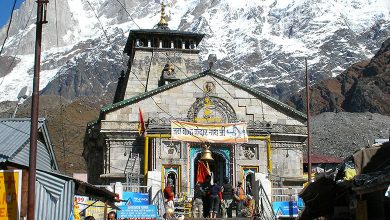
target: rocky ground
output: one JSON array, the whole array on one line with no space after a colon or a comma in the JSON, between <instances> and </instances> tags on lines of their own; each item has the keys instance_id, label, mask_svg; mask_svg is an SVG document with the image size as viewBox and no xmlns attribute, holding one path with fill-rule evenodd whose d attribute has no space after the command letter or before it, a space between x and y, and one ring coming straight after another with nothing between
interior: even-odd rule
<instances>
[{"instance_id":1,"label":"rocky ground","mask_svg":"<svg viewBox=\"0 0 390 220\"><path fill-rule=\"evenodd\" d=\"M355 151L368 145L373 143L375 139L389 139L390 120L390 116L386 116L374 113L354 113L342 112L338 113L326 112L314 117L311 122L312 138L312 151L315 153L343 158L351 154Z\"/></svg>"}]
</instances>

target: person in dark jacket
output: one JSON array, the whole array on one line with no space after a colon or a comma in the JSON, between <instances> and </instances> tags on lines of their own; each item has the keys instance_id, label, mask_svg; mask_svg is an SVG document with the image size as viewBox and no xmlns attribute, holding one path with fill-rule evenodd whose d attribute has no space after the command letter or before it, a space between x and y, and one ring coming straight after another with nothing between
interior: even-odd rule
<instances>
[{"instance_id":1,"label":"person in dark jacket","mask_svg":"<svg viewBox=\"0 0 390 220\"><path fill-rule=\"evenodd\" d=\"M201 218L203 215L203 201L202 199L204 195L205 194L203 189L202 188L198 182L195 186L194 191L194 195L192 207L192 212L193 218Z\"/></svg>"},{"instance_id":2,"label":"person in dark jacket","mask_svg":"<svg viewBox=\"0 0 390 220\"><path fill-rule=\"evenodd\" d=\"M204 194L202 198L203 204L203 217L208 218L209 216L211 203L210 198L211 180L211 176L208 175L206 178L205 182L204 183L203 182L201 186L204 192Z\"/></svg>"},{"instance_id":3,"label":"person in dark jacket","mask_svg":"<svg viewBox=\"0 0 390 220\"><path fill-rule=\"evenodd\" d=\"M215 183L211 186L210 191L210 197L211 203L210 214L210 218L216 218L217 214L219 210L219 206L221 199L222 201L222 196L221 187L216 183Z\"/></svg>"},{"instance_id":4,"label":"person in dark jacket","mask_svg":"<svg viewBox=\"0 0 390 220\"><path fill-rule=\"evenodd\" d=\"M224 184L222 187L222 199L221 204L222 218L227 218L227 217L231 218L232 216L232 210L234 194L234 190L232 185L230 182L228 177L225 177L224 180Z\"/></svg>"}]
</instances>

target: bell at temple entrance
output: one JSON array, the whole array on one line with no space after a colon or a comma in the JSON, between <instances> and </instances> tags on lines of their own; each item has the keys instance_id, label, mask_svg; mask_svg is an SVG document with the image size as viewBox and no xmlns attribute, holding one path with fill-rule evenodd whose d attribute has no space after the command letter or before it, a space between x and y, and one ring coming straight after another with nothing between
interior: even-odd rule
<instances>
[{"instance_id":1,"label":"bell at temple entrance","mask_svg":"<svg viewBox=\"0 0 390 220\"><path fill-rule=\"evenodd\" d=\"M207 161L213 161L214 159L212 157L212 153L210 149L209 151L209 146L207 145L206 144L202 152L200 160Z\"/></svg>"}]
</instances>

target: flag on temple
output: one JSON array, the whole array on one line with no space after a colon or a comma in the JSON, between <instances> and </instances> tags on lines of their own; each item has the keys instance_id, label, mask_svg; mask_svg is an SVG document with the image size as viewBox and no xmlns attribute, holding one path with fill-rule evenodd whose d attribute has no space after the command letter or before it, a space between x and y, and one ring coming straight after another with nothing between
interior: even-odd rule
<instances>
[{"instance_id":1,"label":"flag on temple","mask_svg":"<svg viewBox=\"0 0 390 220\"><path fill-rule=\"evenodd\" d=\"M209 167L207 166L206 165L203 161L199 160L198 162L197 169L197 179L196 177L197 183L204 183L206 179L207 176L211 176L211 173Z\"/></svg>"},{"instance_id":2,"label":"flag on temple","mask_svg":"<svg viewBox=\"0 0 390 220\"><path fill-rule=\"evenodd\" d=\"M145 125L141 109L139 107L139 118L138 131L140 135L144 135L145 133Z\"/></svg>"}]
</instances>

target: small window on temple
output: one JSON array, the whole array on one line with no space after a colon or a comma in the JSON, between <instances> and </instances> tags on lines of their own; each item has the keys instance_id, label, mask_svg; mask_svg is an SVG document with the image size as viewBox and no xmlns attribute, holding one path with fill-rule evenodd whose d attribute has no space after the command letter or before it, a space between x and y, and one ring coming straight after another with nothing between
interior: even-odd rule
<instances>
[{"instance_id":1,"label":"small window on temple","mask_svg":"<svg viewBox=\"0 0 390 220\"><path fill-rule=\"evenodd\" d=\"M170 48L170 42L172 41L168 40L163 40L163 48Z\"/></svg>"},{"instance_id":2,"label":"small window on temple","mask_svg":"<svg viewBox=\"0 0 390 220\"><path fill-rule=\"evenodd\" d=\"M185 49L189 49L190 45L190 43L191 42L187 41L185 43Z\"/></svg>"}]
</instances>

